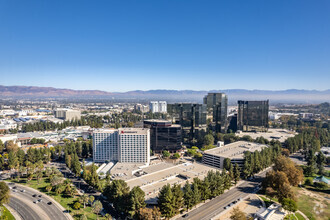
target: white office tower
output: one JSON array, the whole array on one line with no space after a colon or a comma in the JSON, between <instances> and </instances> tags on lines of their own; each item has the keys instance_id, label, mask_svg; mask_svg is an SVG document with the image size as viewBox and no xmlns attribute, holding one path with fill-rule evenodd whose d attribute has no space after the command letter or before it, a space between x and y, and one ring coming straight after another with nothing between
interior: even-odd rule
<instances>
[{"instance_id":1,"label":"white office tower","mask_svg":"<svg viewBox=\"0 0 330 220\"><path fill-rule=\"evenodd\" d=\"M94 131L93 134L93 161L96 162L117 161L118 161L118 131L113 129L114 130L102 130Z\"/></svg>"},{"instance_id":2,"label":"white office tower","mask_svg":"<svg viewBox=\"0 0 330 220\"><path fill-rule=\"evenodd\" d=\"M149 106L150 111L153 113L159 112L159 105L158 101L150 101Z\"/></svg>"},{"instance_id":3,"label":"white office tower","mask_svg":"<svg viewBox=\"0 0 330 220\"><path fill-rule=\"evenodd\" d=\"M119 128L121 129L103 130L98 130L93 132L93 161L101 163L110 161L114 162L131 163L143 163L149 165L150 159L150 130L146 128Z\"/></svg>"},{"instance_id":4,"label":"white office tower","mask_svg":"<svg viewBox=\"0 0 330 220\"><path fill-rule=\"evenodd\" d=\"M123 163L144 163L149 165L150 159L150 130L145 128L120 128L119 131L119 161Z\"/></svg>"},{"instance_id":5,"label":"white office tower","mask_svg":"<svg viewBox=\"0 0 330 220\"><path fill-rule=\"evenodd\" d=\"M159 112L163 113L167 113L167 102L165 101L159 101Z\"/></svg>"}]
</instances>

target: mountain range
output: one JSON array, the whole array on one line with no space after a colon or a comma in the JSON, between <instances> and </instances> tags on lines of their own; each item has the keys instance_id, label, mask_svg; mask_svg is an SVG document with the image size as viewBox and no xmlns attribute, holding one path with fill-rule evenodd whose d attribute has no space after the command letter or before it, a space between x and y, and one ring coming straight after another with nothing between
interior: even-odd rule
<instances>
[{"instance_id":1,"label":"mountain range","mask_svg":"<svg viewBox=\"0 0 330 220\"><path fill-rule=\"evenodd\" d=\"M109 92L98 90L84 90L62 89L50 87L22 86L0 86L0 98L76 98L83 99L87 98L108 99L143 100L147 101L150 100L164 100L170 102L197 102L201 103L204 96L209 92L223 92L228 95L229 103L235 103L238 99L247 100L260 100L269 99L271 103L310 103L308 104L324 102L330 102L330 89L322 91L316 90L299 90L295 89L274 91L272 90L255 90L235 89L202 91L188 90L151 90L145 91L139 90L124 92Z\"/></svg>"}]
</instances>

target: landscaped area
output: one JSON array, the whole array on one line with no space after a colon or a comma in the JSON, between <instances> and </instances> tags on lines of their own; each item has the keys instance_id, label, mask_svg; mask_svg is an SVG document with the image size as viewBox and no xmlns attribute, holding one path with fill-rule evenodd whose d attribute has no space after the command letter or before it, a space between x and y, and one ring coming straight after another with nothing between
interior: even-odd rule
<instances>
[{"instance_id":1,"label":"landscaped area","mask_svg":"<svg viewBox=\"0 0 330 220\"><path fill-rule=\"evenodd\" d=\"M12 215L6 207L2 206L0 206L1 212L0 216L0 220L15 220L14 216Z\"/></svg>"},{"instance_id":2,"label":"landscaped area","mask_svg":"<svg viewBox=\"0 0 330 220\"><path fill-rule=\"evenodd\" d=\"M305 214L310 220L328 220L330 215L330 203L327 197L329 197L329 194L303 189L298 187L294 187L294 191L296 196L297 196L297 200L298 210L299 210Z\"/></svg>"},{"instance_id":3,"label":"landscaped area","mask_svg":"<svg viewBox=\"0 0 330 220\"><path fill-rule=\"evenodd\" d=\"M93 213L92 210L91 206L86 205L85 209L82 204L82 207L78 210L73 209L73 204L77 201L79 197L77 196L71 197L60 194L56 195L56 193L51 191L52 192L47 192L46 187L50 184L49 182L49 178L42 178L39 182L39 183L34 179L27 182L27 178L21 178L20 181L15 180L15 179L10 181L16 183L18 183L33 188L50 196L54 199L62 206L67 210L69 210L71 214L75 219L79 219L80 215L85 215L88 219L92 220L97 218L96 214ZM100 215L98 219L104 219Z\"/></svg>"}]
</instances>

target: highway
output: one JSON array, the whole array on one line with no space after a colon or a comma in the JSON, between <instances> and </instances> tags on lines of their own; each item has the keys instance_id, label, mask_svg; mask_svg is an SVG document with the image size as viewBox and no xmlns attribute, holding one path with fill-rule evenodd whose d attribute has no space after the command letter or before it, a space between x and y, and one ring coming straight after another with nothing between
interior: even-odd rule
<instances>
[{"instance_id":1,"label":"highway","mask_svg":"<svg viewBox=\"0 0 330 220\"><path fill-rule=\"evenodd\" d=\"M224 208L229 204L235 201L240 198L244 198L250 194L255 192L257 187L259 186L262 180L266 173L266 171L263 171L251 181L243 181L239 186L235 187L221 195L204 204L196 209L192 210L188 214L183 217L177 218L183 220L183 219L196 220L208 220L216 216L226 209Z\"/></svg>"},{"instance_id":2,"label":"highway","mask_svg":"<svg viewBox=\"0 0 330 220\"><path fill-rule=\"evenodd\" d=\"M35 220L33 219L40 220L61 220L72 219L69 214L63 213L64 209L63 207L59 207L59 205L54 204L54 200L50 198L44 194L36 191L27 187L16 184L9 184L11 193L10 201L8 205L20 215L22 219L31 220ZM38 200L40 199L43 201L34 204L34 201ZM41 197L38 196L41 195Z\"/></svg>"}]
</instances>

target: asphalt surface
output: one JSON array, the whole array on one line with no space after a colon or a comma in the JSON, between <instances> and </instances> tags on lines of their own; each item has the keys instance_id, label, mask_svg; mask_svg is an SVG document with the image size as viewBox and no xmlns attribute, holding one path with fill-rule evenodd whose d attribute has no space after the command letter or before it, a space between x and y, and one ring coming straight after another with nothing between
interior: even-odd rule
<instances>
[{"instance_id":1,"label":"asphalt surface","mask_svg":"<svg viewBox=\"0 0 330 220\"><path fill-rule=\"evenodd\" d=\"M27 205L23 202L15 197L11 197L10 199L9 206L10 207L17 212L22 219L37 220L42 220L42 219L35 210L34 210L29 206Z\"/></svg>"},{"instance_id":2,"label":"asphalt surface","mask_svg":"<svg viewBox=\"0 0 330 220\"><path fill-rule=\"evenodd\" d=\"M262 181L267 171L263 171L258 175L256 175L255 179L248 181L243 181L239 186L235 187L221 195L204 204L196 209L193 210L177 219L202 220L208 220L216 216L226 209L224 208L241 198L243 199L251 193L255 193L258 189L257 189Z\"/></svg>"},{"instance_id":3,"label":"asphalt surface","mask_svg":"<svg viewBox=\"0 0 330 220\"><path fill-rule=\"evenodd\" d=\"M67 218L61 209L59 208L46 196L29 189L28 187L24 187L17 185L8 185L12 188L11 191L11 196L9 206L19 214L22 218L27 220L34 219L40 219L44 220L48 219L55 220L66 220ZM43 201L36 203L33 202L40 199ZM22 188L26 191L21 192ZM50 202L53 204L46 204ZM33 197L34 194L37 197ZM41 197L38 196L41 195Z\"/></svg>"}]
</instances>

